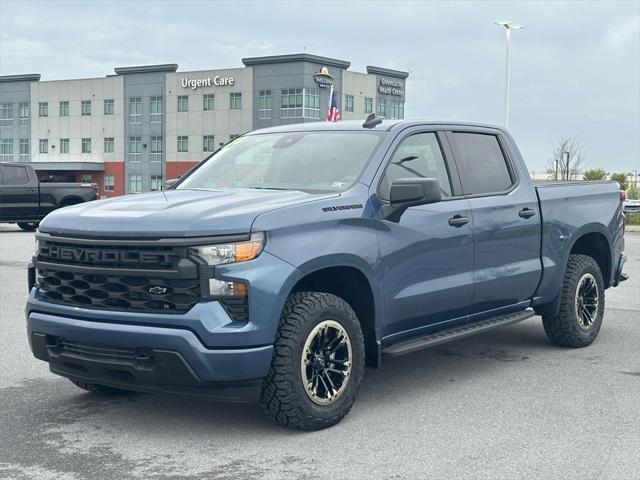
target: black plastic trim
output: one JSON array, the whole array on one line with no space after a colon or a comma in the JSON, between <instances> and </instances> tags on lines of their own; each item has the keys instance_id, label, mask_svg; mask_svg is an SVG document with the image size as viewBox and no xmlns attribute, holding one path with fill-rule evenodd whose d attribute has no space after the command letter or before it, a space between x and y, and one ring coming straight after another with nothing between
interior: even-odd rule
<instances>
[{"instance_id":1,"label":"black plastic trim","mask_svg":"<svg viewBox=\"0 0 640 480\"><path fill-rule=\"evenodd\" d=\"M172 238L146 238L142 240L133 240L125 238L112 238L104 236L100 238L90 237L80 237L78 236L70 237L43 232L38 231L35 236L40 240L81 244L117 246L194 246L214 244L246 241L250 239L250 234L241 234L214 236L198 237Z\"/></svg>"}]
</instances>

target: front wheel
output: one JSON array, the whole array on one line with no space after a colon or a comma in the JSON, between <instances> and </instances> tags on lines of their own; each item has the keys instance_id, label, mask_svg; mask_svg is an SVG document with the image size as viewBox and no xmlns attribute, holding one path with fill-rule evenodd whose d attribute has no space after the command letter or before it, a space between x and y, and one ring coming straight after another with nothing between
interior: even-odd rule
<instances>
[{"instance_id":1,"label":"front wheel","mask_svg":"<svg viewBox=\"0 0 640 480\"><path fill-rule=\"evenodd\" d=\"M596 261L591 257L583 255L570 255L561 292L560 307L557 315L550 317L543 317L543 325L548 338L557 345L576 348L588 346L595 340L600 330L604 313L605 301L604 283L601 271Z\"/></svg>"},{"instance_id":2,"label":"front wheel","mask_svg":"<svg viewBox=\"0 0 640 480\"><path fill-rule=\"evenodd\" d=\"M359 321L350 305L342 299L332 294L316 292L302 292L289 295L281 316L271 367L262 387L261 404L267 415L286 426L302 430L319 430L335 425L346 416L354 402L364 373L364 341Z\"/></svg>"},{"instance_id":3,"label":"front wheel","mask_svg":"<svg viewBox=\"0 0 640 480\"><path fill-rule=\"evenodd\" d=\"M24 231L34 231L38 228L39 224L39 222L18 222L17 225Z\"/></svg>"}]
</instances>

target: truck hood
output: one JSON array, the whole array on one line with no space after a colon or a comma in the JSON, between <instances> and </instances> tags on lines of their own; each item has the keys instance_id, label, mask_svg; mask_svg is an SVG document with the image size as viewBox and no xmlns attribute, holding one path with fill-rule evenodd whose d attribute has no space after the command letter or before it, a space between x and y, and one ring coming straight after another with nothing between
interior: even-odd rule
<instances>
[{"instance_id":1,"label":"truck hood","mask_svg":"<svg viewBox=\"0 0 640 480\"><path fill-rule=\"evenodd\" d=\"M334 196L339 194L311 194L298 191L283 191L238 189L209 191L199 190L171 190L139 195L132 195L84 203L52 211L40 224L39 231L60 235L91 237L124 237L147 238L205 236L248 233L256 217L267 211Z\"/></svg>"}]
</instances>

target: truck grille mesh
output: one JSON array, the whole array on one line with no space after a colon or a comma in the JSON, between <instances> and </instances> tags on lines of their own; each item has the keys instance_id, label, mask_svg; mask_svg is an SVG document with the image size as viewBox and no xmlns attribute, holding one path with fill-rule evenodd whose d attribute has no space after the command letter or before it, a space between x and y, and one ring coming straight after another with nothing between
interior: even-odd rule
<instances>
[{"instance_id":1,"label":"truck grille mesh","mask_svg":"<svg viewBox=\"0 0 640 480\"><path fill-rule=\"evenodd\" d=\"M200 286L198 278L186 279L156 278L148 276L129 276L97 274L81 274L69 271L38 268L39 294L51 302L79 307L118 310L176 313L184 313L194 306L200 299Z\"/></svg>"}]
</instances>

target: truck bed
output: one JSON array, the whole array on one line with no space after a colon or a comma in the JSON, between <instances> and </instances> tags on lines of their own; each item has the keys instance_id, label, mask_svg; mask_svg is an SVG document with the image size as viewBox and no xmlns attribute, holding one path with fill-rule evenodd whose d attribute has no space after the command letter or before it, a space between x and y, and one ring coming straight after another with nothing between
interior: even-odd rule
<instances>
[{"instance_id":1,"label":"truck bed","mask_svg":"<svg viewBox=\"0 0 640 480\"><path fill-rule=\"evenodd\" d=\"M575 240L585 231L591 230L596 241L598 235L602 235L613 246L609 261L609 270L603 273L607 287L613 280L616 259L613 258L613 252L623 250L623 238L620 226L623 221L622 208L618 183L609 181L598 181L590 182L581 181L577 182L555 182L534 185L538 199L542 222L541 237L541 255L543 267L543 275L533 304L542 304L552 300L562 281L564 269L570 252Z\"/></svg>"}]
</instances>

